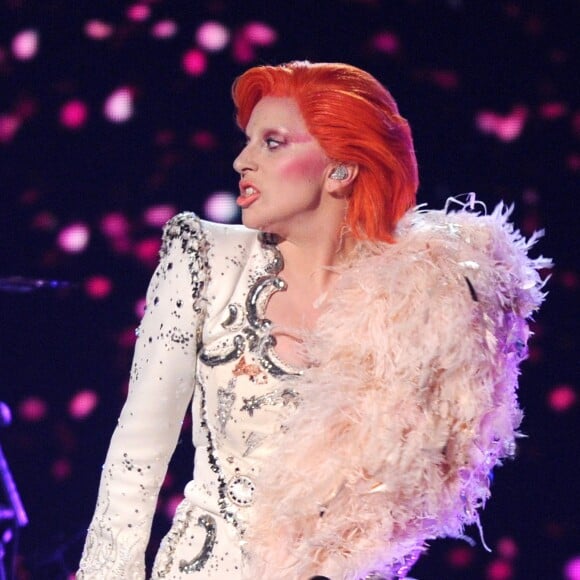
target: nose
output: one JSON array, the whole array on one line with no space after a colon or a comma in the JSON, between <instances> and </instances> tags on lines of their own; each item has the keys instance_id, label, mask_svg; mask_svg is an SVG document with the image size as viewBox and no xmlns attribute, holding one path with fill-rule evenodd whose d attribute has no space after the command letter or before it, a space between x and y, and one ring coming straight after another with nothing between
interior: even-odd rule
<instances>
[{"instance_id":1,"label":"nose","mask_svg":"<svg viewBox=\"0 0 580 580\"><path fill-rule=\"evenodd\" d=\"M249 145L248 143L242 150L236 158L233 163L233 167L235 171L241 175L243 175L248 171L256 169L256 164L252 157Z\"/></svg>"}]
</instances>

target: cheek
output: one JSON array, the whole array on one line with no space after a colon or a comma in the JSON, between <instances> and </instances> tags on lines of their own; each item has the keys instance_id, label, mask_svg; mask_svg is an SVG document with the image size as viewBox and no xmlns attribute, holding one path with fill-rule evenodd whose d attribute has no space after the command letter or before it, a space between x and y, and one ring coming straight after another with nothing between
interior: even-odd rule
<instances>
[{"instance_id":1,"label":"cheek","mask_svg":"<svg viewBox=\"0 0 580 580\"><path fill-rule=\"evenodd\" d=\"M289 180L306 179L311 180L316 179L321 177L325 167L324 161L314 156L305 156L297 157L287 161L280 167L280 173L282 178Z\"/></svg>"}]
</instances>

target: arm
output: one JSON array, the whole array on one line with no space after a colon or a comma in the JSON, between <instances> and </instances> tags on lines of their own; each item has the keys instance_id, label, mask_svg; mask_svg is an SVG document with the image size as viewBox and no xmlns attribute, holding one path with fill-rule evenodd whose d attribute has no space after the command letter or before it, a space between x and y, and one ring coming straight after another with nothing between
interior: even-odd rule
<instances>
[{"instance_id":1,"label":"arm","mask_svg":"<svg viewBox=\"0 0 580 580\"><path fill-rule=\"evenodd\" d=\"M201 291L206 273L205 242L199 221L193 214L180 214L169 221L164 230L160 261L147 291L146 311L137 333L138 337L131 372L128 396L112 438L103 469L95 514L90 525L77 578L81 580L102 580L106 578L141 579L145 577L144 557L159 491L178 438L186 408L193 394L197 339L202 311Z\"/></svg>"}]
</instances>

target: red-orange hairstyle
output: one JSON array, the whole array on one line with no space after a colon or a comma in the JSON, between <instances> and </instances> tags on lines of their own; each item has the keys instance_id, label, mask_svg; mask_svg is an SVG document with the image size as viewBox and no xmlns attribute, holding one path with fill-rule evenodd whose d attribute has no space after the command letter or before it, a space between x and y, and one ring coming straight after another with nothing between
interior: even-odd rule
<instances>
[{"instance_id":1,"label":"red-orange hairstyle","mask_svg":"<svg viewBox=\"0 0 580 580\"><path fill-rule=\"evenodd\" d=\"M236 79L231 90L237 110L237 123L244 131L254 107L261 98L267 96L291 97L296 100L310 133L314 136L330 158L338 162L353 162L359 164L359 173L354 185L347 215L347 224L355 237L393 242L393 230L401 216L416 203L418 180L417 165L409 123L399 114L394 98L373 76L353 66L337 63L292 62L281 66L259 66L250 69Z\"/></svg>"}]
</instances>

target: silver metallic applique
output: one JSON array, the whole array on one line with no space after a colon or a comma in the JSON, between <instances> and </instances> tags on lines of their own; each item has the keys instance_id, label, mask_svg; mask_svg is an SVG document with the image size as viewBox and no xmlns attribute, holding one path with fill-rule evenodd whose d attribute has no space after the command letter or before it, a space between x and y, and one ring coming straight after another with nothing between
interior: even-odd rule
<instances>
[{"instance_id":1,"label":"silver metallic applique","mask_svg":"<svg viewBox=\"0 0 580 580\"><path fill-rule=\"evenodd\" d=\"M228 307L228 318L220 325L225 328L233 327L238 320L239 322L239 314L241 307L237 304L230 304Z\"/></svg>"},{"instance_id":2,"label":"silver metallic applique","mask_svg":"<svg viewBox=\"0 0 580 580\"><path fill-rule=\"evenodd\" d=\"M266 435L254 432L251 432L248 436L246 440L246 448L243 454L243 457L246 457L264 441L266 437Z\"/></svg>"},{"instance_id":3,"label":"silver metallic applique","mask_svg":"<svg viewBox=\"0 0 580 580\"><path fill-rule=\"evenodd\" d=\"M205 529L206 535L203 546L197 555L190 561L180 560L179 567L180 572L187 574L200 571L204 567L211 555L215 544L217 532L216 520L211 516L207 514L204 514L199 517L196 525Z\"/></svg>"},{"instance_id":4,"label":"silver metallic applique","mask_svg":"<svg viewBox=\"0 0 580 580\"><path fill-rule=\"evenodd\" d=\"M173 564L174 557L177 544L185 533L191 519L193 508L189 507L187 503L183 502L177 509L172 527L162 542L156 562L154 567L159 568L155 571L155 577L160 578L164 578L168 575Z\"/></svg>"},{"instance_id":5,"label":"silver metallic applique","mask_svg":"<svg viewBox=\"0 0 580 580\"><path fill-rule=\"evenodd\" d=\"M253 416L254 411L265 405L273 405L280 404L286 406L297 401L298 393L292 389L286 388L281 391L275 391L258 396L252 396L248 398L243 398L244 405L240 409L240 411L246 411L251 416Z\"/></svg>"},{"instance_id":6,"label":"silver metallic applique","mask_svg":"<svg viewBox=\"0 0 580 580\"><path fill-rule=\"evenodd\" d=\"M218 388L217 392L218 402L218 407L217 416L220 428L220 433L224 436L226 426L231 416L231 411L236 399L236 395L234 390L235 384L235 379L229 379L227 388Z\"/></svg>"},{"instance_id":7,"label":"silver metallic applique","mask_svg":"<svg viewBox=\"0 0 580 580\"><path fill-rule=\"evenodd\" d=\"M204 301L200 299L210 271L207 259L208 247L208 242L203 232L199 218L190 212L182 212L170 220L165 228L160 253L161 258L168 255L171 244L176 240L180 240L183 253L189 255L188 264L192 287L193 308L197 315L202 313L205 307ZM168 263L167 270L171 269L174 264Z\"/></svg>"},{"instance_id":8,"label":"silver metallic applique","mask_svg":"<svg viewBox=\"0 0 580 580\"><path fill-rule=\"evenodd\" d=\"M243 475L236 475L230 479L227 485L226 493L231 502L240 507L248 507L254 502L255 486L254 482L247 476Z\"/></svg>"},{"instance_id":9,"label":"silver metallic applique","mask_svg":"<svg viewBox=\"0 0 580 580\"><path fill-rule=\"evenodd\" d=\"M285 290L287 286L285 281L276 275L283 269L283 258L276 246L276 241L274 237L266 234L260 234L260 238L264 247L272 253L272 258L266 267L267 274L258 278L249 290L245 305L245 313L236 305L229 305L228 319L221 324L225 328L243 327L244 317L248 321L239 334L235 335L230 346L229 351L224 354L210 354L204 347L200 354L200 360L205 364L212 367L238 359L247 350L256 354L261 366L270 374L274 376L282 376L295 373L289 373L277 364L273 349L276 344L276 339L269 332L272 325L271 321L258 315L273 292Z\"/></svg>"}]
</instances>

